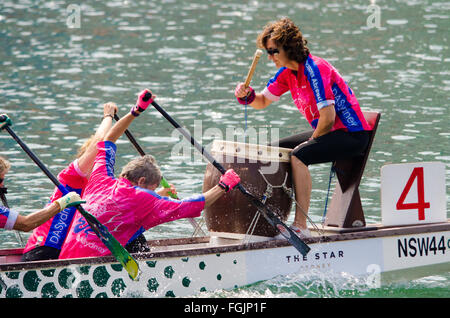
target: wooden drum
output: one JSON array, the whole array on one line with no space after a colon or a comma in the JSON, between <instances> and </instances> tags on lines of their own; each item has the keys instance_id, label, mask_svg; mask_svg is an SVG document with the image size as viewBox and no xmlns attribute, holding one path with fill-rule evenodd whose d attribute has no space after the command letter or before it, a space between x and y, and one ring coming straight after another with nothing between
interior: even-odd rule
<instances>
[{"instance_id":1,"label":"wooden drum","mask_svg":"<svg viewBox=\"0 0 450 318\"><path fill-rule=\"evenodd\" d=\"M240 176L242 185L257 198L263 200L267 197L265 203L273 212L277 213L284 222L288 219L291 210L292 200L289 194L281 187L284 183L287 190L293 190L290 157L291 149L252 144L215 140L212 145L211 154L227 170L231 168ZM271 237L277 235L278 231L271 226L261 214L254 228L249 229L258 209L238 189L234 189L228 193L224 195L210 206L205 208L204 215L208 230L212 232L222 232L244 234L249 233L260 236ZM203 193L218 184L221 174L210 162L206 168L203 186ZM271 195L267 192L268 183L273 186Z\"/></svg>"}]
</instances>

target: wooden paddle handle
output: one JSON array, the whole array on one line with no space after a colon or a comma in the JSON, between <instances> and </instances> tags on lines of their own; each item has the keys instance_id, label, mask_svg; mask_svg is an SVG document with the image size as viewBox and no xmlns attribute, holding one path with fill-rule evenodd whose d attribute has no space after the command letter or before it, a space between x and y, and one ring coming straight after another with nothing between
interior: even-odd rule
<instances>
[{"instance_id":1,"label":"wooden paddle handle","mask_svg":"<svg viewBox=\"0 0 450 318\"><path fill-rule=\"evenodd\" d=\"M258 49L257 49L254 55L253 61L246 78L245 83L245 87L246 89L249 85L254 72L257 64L263 52L262 50Z\"/></svg>"}]
</instances>

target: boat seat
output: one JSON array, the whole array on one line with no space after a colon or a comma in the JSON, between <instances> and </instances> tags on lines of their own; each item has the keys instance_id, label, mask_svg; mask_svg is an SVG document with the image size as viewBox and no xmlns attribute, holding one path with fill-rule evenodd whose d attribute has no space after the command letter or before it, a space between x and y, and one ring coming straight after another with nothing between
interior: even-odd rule
<instances>
[{"instance_id":1,"label":"boat seat","mask_svg":"<svg viewBox=\"0 0 450 318\"><path fill-rule=\"evenodd\" d=\"M332 166L336 174L338 181L335 188L324 224L325 226L343 228L347 228L364 227L366 224L358 188L363 174L364 170L372 145L381 115L378 111L363 111L364 117L372 129L370 133L369 142L365 152L357 156L348 159L336 160Z\"/></svg>"}]
</instances>

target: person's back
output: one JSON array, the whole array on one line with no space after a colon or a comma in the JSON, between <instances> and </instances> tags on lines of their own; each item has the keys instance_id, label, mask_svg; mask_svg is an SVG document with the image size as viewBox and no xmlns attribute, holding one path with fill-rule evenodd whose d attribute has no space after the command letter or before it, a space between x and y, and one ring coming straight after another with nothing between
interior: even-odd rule
<instances>
[{"instance_id":1,"label":"person's back","mask_svg":"<svg viewBox=\"0 0 450 318\"><path fill-rule=\"evenodd\" d=\"M57 259L74 219L76 207L69 207L40 226L34 229L26 244L22 258L22 261L33 261L40 260ZM77 193L82 197L84 189L88 182L88 178L94 162L96 151L96 143L102 139L112 126L112 118L118 107L113 103L107 103L103 105L104 117L95 135L91 136L80 148L76 159L58 174L58 181L68 189ZM61 197L62 193L56 186L48 204L49 205Z\"/></svg>"},{"instance_id":2,"label":"person's back","mask_svg":"<svg viewBox=\"0 0 450 318\"><path fill-rule=\"evenodd\" d=\"M134 185L131 181L123 177L115 178L112 172L115 160L115 144L108 142L102 142L97 145L99 150L89 182L86 188L84 198L86 202L84 208L97 218L103 225L107 226L113 236L124 246L132 240L136 234L162 223L188 217L198 217L204 206L204 199L202 195L180 201L160 196L154 191ZM109 254L108 250L92 231L82 216L77 212L72 230L60 254L60 258L84 257L96 255L100 256Z\"/></svg>"},{"instance_id":3,"label":"person's back","mask_svg":"<svg viewBox=\"0 0 450 318\"><path fill-rule=\"evenodd\" d=\"M85 190L84 198L87 203L83 206L102 223L120 243L124 246L144 231L162 223L173 221L182 218L189 218L198 217L206 204L210 204L223 194L223 189L228 192L239 182L239 178L233 171L229 171L221 178L222 186L217 186L205 193L182 200L174 200L167 197L162 197L154 191L158 186L161 180L161 173L153 157L148 155L133 160L124 167L119 178L115 178L114 169L116 150L115 142L123 133L141 111L136 108L120 119L107 135L104 141L97 144L98 150L91 176ZM61 251L60 259L108 255L110 253L103 244L94 234L89 226L78 211L65 243ZM147 107L149 103L140 103L145 92L142 92L138 100L138 105Z\"/></svg>"}]
</instances>

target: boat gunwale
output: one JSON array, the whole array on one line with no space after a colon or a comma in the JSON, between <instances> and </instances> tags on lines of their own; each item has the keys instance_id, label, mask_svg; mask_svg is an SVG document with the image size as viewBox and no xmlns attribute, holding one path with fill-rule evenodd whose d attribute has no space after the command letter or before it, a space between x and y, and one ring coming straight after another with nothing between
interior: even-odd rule
<instances>
[{"instance_id":1,"label":"boat gunwale","mask_svg":"<svg viewBox=\"0 0 450 318\"><path fill-rule=\"evenodd\" d=\"M176 246L189 247L183 249L134 253L131 255L138 261L143 261L157 258L186 257L186 256L212 254L274 248L287 247L292 247L290 243L283 239L276 240L272 239L266 241L252 242L242 244L241 240L236 240L232 243L225 243L220 245L202 246L194 246L194 244L210 243L210 236L199 237L148 240L150 247ZM394 236L402 235L421 234L446 231L450 231L450 219L445 222L408 225L391 226L387 227L379 225L374 225L372 229L356 229L352 232L348 232L309 237L304 239L306 244L327 243L360 239L367 239ZM29 270L34 269L42 270L71 265L89 265L98 264L117 263L116 259L111 254L110 256L92 257L35 261L29 262L13 262L0 264L0 272L11 271ZM20 255L22 250L17 248L0 250L0 256L16 255ZM335 231L340 231L337 227ZM193 244L191 249L189 244Z\"/></svg>"}]
</instances>

